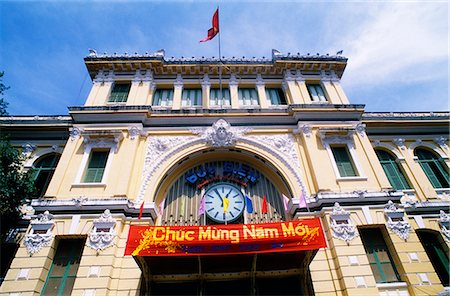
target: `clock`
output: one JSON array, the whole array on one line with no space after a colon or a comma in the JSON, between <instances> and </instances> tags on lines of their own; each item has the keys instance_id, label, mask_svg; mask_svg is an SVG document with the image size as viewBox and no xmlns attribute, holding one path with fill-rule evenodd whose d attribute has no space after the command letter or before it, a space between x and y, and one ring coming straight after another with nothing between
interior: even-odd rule
<instances>
[{"instance_id":1,"label":"clock","mask_svg":"<svg viewBox=\"0 0 450 296\"><path fill-rule=\"evenodd\" d=\"M204 199L205 199L205 211L208 217L212 219L213 221L221 223L233 221L237 219L242 215L245 205L244 197L239 188L233 185L226 183L219 183L211 187L206 191Z\"/></svg>"}]
</instances>

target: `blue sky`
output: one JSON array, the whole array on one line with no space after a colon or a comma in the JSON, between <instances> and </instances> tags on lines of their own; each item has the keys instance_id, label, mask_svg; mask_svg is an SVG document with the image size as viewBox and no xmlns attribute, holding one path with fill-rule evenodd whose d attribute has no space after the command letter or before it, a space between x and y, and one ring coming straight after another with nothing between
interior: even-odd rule
<instances>
[{"instance_id":1,"label":"blue sky","mask_svg":"<svg viewBox=\"0 0 450 296\"><path fill-rule=\"evenodd\" d=\"M220 7L221 43L223 56L270 57L272 47L284 53L335 53L341 49L349 59L342 83L351 103L366 104L366 111L449 111L449 3L445 1L313 1L222 1ZM91 47L101 53L136 53L154 52L162 48L166 50L166 57L217 56L217 39L204 43L197 42L205 36L218 2L192 1L6 1L0 1L0 70L5 71L3 82L11 87L5 95L10 104L8 110L11 115L67 114L67 106L83 105L91 85L83 60Z\"/></svg>"}]
</instances>

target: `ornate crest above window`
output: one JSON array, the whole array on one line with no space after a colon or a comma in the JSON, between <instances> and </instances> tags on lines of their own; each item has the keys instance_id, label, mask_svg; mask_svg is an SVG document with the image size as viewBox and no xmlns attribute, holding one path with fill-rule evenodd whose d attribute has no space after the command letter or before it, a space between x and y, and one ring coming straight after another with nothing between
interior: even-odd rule
<instances>
[{"instance_id":1,"label":"ornate crest above window","mask_svg":"<svg viewBox=\"0 0 450 296\"><path fill-rule=\"evenodd\" d=\"M350 216L350 212L345 210L336 202L334 205L332 213L330 214L332 234L334 238L340 239L345 241L348 243L355 238L358 234L356 228L351 221Z\"/></svg>"},{"instance_id":2,"label":"ornate crest above window","mask_svg":"<svg viewBox=\"0 0 450 296\"><path fill-rule=\"evenodd\" d=\"M402 239L406 240L408 239L411 226L404 218L404 211L399 209L390 199L384 209L385 215L388 219L387 224L388 228L398 235Z\"/></svg>"},{"instance_id":3,"label":"ornate crest above window","mask_svg":"<svg viewBox=\"0 0 450 296\"><path fill-rule=\"evenodd\" d=\"M449 242L450 242L450 215L441 210L440 213L440 219L438 220L439 226L440 224L441 231L445 239Z\"/></svg>"},{"instance_id":4,"label":"ornate crest above window","mask_svg":"<svg viewBox=\"0 0 450 296\"><path fill-rule=\"evenodd\" d=\"M103 250L113 245L113 241L116 234L114 229L116 222L107 208L102 215L97 219L93 221L94 226L92 230L89 235L87 242L87 246L97 251Z\"/></svg>"},{"instance_id":5,"label":"ornate crest above window","mask_svg":"<svg viewBox=\"0 0 450 296\"><path fill-rule=\"evenodd\" d=\"M52 231L54 226L53 215L50 214L49 211L45 211L43 214L39 214L37 218L31 222L31 228L29 233L25 237L24 243L30 256L31 256L41 250L43 247L48 246L53 238L53 234Z\"/></svg>"}]
</instances>

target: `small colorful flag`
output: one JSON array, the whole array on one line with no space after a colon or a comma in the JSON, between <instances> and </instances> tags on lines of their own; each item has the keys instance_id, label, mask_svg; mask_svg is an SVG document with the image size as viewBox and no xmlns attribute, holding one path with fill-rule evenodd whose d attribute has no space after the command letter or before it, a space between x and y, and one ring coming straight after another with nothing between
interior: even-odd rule
<instances>
[{"instance_id":1,"label":"small colorful flag","mask_svg":"<svg viewBox=\"0 0 450 296\"><path fill-rule=\"evenodd\" d=\"M165 199L163 199L159 205L159 211L161 216L162 216L164 211Z\"/></svg>"},{"instance_id":2,"label":"small colorful flag","mask_svg":"<svg viewBox=\"0 0 450 296\"><path fill-rule=\"evenodd\" d=\"M204 195L201 199L200 204L198 211L198 214L199 216L204 214L205 212L205 197Z\"/></svg>"},{"instance_id":3,"label":"small colorful flag","mask_svg":"<svg viewBox=\"0 0 450 296\"><path fill-rule=\"evenodd\" d=\"M266 196L265 194L264 197L261 210L262 214L268 213L268 206Z\"/></svg>"},{"instance_id":4,"label":"small colorful flag","mask_svg":"<svg viewBox=\"0 0 450 296\"><path fill-rule=\"evenodd\" d=\"M290 199L286 196L283 194L282 193L283 202L286 213L287 212L289 207L289 203Z\"/></svg>"},{"instance_id":5,"label":"small colorful flag","mask_svg":"<svg viewBox=\"0 0 450 296\"><path fill-rule=\"evenodd\" d=\"M247 213L251 214L252 212L253 214L253 206L252 201L246 194L245 197L246 207Z\"/></svg>"},{"instance_id":6,"label":"small colorful flag","mask_svg":"<svg viewBox=\"0 0 450 296\"><path fill-rule=\"evenodd\" d=\"M138 219L141 219L143 214L144 205L144 201L143 201L140 207L140 209Z\"/></svg>"},{"instance_id":7,"label":"small colorful flag","mask_svg":"<svg viewBox=\"0 0 450 296\"><path fill-rule=\"evenodd\" d=\"M208 31L208 36L203 39L199 41L202 42L208 41L214 38L219 32L219 13L218 9L217 9L213 16L212 21L212 29L211 27Z\"/></svg>"},{"instance_id":8,"label":"small colorful flag","mask_svg":"<svg viewBox=\"0 0 450 296\"><path fill-rule=\"evenodd\" d=\"M306 200L304 196L303 192L302 190L299 200L299 208L306 208L308 207L307 204Z\"/></svg>"}]
</instances>

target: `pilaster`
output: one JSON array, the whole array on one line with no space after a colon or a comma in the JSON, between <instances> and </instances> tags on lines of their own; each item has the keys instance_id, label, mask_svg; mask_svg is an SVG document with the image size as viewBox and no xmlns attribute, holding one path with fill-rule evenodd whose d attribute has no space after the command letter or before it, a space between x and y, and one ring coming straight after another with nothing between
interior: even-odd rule
<instances>
[{"instance_id":1,"label":"pilaster","mask_svg":"<svg viewBox=\"0 0 450 296\"><path fill-rule=\"evenodd\" d=\"M208 74L205 74L202 81L201 86L202 84L202 102L203 108L210 108L209 100L210 94L211 82L210 82Z\"/></svg>"},{"instance_id":2,"label":"pilaster","mask_svg":"<svg viewBox=\"0 0 450 296\"><path fill-rule=\"evenodd\" d=\"M174 91L173 104L172 109L177 110L181 109L181 102L183 86L183 80L181 75L179 73L174 83Z\"/></svg>"},{"instance_id":3,"label":"pilaster","mask_svg":"<svg viewBox=\"0 0 450 296\"><path fill-rule=\"evenodd\" d=\"M237 109L241 107L239 106L238 89L238 82L234 74L232 74L230 78L229 85L231 100L231 106L233 109Z\"/></svg>"},{"instance_id":4,"label":"pilaster","mask_svg":"<svg viewBox=\"0 0 450 296\"><path fill-rule=\"evenodd\" d=\"M296 84L296 80L295 78L290 71L286 71L284 76L283 83L285 89L286 89L290 96L293 104L302 104L302 99L301 93L299 88Z\"/></svg>"},{"instance_id":5,"label":"pilaster","mask_svg":"<svg viewBox=\"0 0 450 296\"><path fill-rule=\"evenodd\" d=\"M260 74L258 74L257 77L256 83L256 87L258 94L260 107L263 108L268 108L269 104L267 98L265 90L265 83L262 78Z\"/></svg>"}]
</instances>

